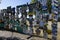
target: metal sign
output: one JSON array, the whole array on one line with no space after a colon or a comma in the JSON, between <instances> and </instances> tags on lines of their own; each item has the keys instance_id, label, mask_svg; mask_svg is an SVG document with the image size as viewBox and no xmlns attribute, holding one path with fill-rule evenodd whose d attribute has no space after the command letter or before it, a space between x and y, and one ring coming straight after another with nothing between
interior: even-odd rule
<instances>
[{"instance_id":1,"label":"metal sign","mask_svg":"<svg viewBox=\"0 0 60 40\"><path fill-rule=\"evenodd\" d=\"M42 10L47 10L47 6L42 6Z\"/></svg>"},{"instance_id":2,"label":"metal sign","mask_svg":"<svg viewBox=\"0 0 60 40\"><path fill-rule=\"evenodd\" d=\"M39 0L37 1L41 1L39 2L43 5L41 6L45 6L47 4L47 0Z\"/></svg>"},{"instance_id":3,"label":"metal sign","mask_svg":"<svg viewBox=\"0 0 60 40\"><path fill-rule=\"evenodd\" d=\"M10 6L8 7L7 8L7 13L11 13L11 6Z\"/></svg>"},{"instance_id":4,"label":"metal sign","mask_svg":"<svg viewBox=\"0 0 60 40\"><path fill-rule=\"evenodd\" d=\"M15 15L15 8L12 8L12 14Z\"/></svg>"}]
</instances>

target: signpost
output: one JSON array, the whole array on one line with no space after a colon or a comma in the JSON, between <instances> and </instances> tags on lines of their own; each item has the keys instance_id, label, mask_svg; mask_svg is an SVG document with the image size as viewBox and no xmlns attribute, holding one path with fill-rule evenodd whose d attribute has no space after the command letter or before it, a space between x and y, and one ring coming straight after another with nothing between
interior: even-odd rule
<instances>
[{"instance_id":1,"label":"signpost","mask_svg":"<svg viewBox=\"0 0 60 40\"><path fill-rule=\"evenodd\" d=\"M54 13L52 24L52 40L57 40L57 28L58 16L58 1L56 0L52 0L52 5L53 3L52 8L53 6L52 11L53 15Z\"/></svg>"}]
</instances>

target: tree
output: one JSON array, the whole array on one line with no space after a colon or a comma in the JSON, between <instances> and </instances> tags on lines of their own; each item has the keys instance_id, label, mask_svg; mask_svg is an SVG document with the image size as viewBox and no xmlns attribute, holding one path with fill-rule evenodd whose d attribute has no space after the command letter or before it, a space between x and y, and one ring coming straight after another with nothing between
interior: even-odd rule
<instances>
[{"instance_id":1,"label":"tree","mask_svg":"<svg viewBox=\"0 0 60 40\"><path fill-rule=\"evenodd\" d=\"M31 0L31 3L34 3L38 1L39 0Z\"/></svg>"}]
</instances>

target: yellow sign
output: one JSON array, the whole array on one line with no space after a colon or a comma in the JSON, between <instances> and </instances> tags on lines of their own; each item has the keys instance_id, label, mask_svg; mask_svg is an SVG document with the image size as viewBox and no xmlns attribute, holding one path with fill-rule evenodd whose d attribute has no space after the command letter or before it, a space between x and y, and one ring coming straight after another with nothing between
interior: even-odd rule
<instances>
[{"instance_id":1,"label":"yellow sign","mask_svg":"<svg viewBox=\"0 0 60 40\"><path fill-rule=\"evenodd\" d=\"M35 12L29 12L28 15L35 15Z\"/></svg>"}]
</instances>

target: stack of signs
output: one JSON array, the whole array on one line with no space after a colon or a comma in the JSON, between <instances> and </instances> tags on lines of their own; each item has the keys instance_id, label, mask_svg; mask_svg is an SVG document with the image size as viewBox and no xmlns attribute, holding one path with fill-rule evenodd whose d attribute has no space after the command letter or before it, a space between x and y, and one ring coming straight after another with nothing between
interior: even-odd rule
<instances>
[{"instance_id":1,"label":"stack of signs","mask_svg":"<svg viewBox=\"0 0 60 40\"><path fill-rule=\"evenodd\" d=\"M42 6L42 10L46 10L47 8L47 0L39 0Z\"/></svg>"},{"instance_id":2,"label":"stack of signs","mask_svg":"<svg viewBox=\"0 0 60 40\"><path fill-rule=\"evenodd\" d=\"M52 24L52 40L57 40L57 27L58 15L54 15L54 20L53 18L54 22Z\"/></svg>"},{"instance_id":3,"label":"stack of signs","mask_svg":"<svg viewBox=\"0 0 60 40\"><path fill-rule=\"evenodd\" d=\"M52 11L54 14L58 14L58 1L54 0L52 2Z\"/></svg>"},{"instance_id":4,"label":"stack of signs","mask_svg":"<svg viewBox=\"0 0 60 40\"><path fill-rule=\"evenodd\" d=\"M15 8L16 7L12 8L12 14L15 15Z\"/></svg>"},{"instance_id":5,"label":"stack of signs","mask_svg":"<svg viewBox=\"0 0 60 40\"><path fill-rule=\"evenodd\" d=\"M52 40L57 40L57 21L55 20L52 24Z\"/></svg>"},{"instance_id":6,"label":"stack of signs","mask_svg":"<svg viewBox=\"0 0 60 40\"><path fill-rule=\"evenodd\" d=\"M58 1L56 0L52 0L52 11L54 14L54 19L53 17L54 22L52 24L52 40L57 40L57 27L58 15L57 16L58 12Z\"/></svg>"},{"instance_id":7,"label":"stack of signs","mask_svg":"<svg viewBox=\"0 0 60 40\"><path fill-rule=\"evenodd\" d=\"M59 14L60 12L60 3L58 8Z\"/></svg>"},{"instance_id":8,"label":"stack of signs","mask_svg":"<svg viewBox=\"0 0 60 40\"><path fill-rule=\"evenodd\" d=\"M28 33L32 35L33 31L33 15L29 15L29 19L30 27L30 33Z\"/></svg>"},{"instance_id":9,"label":"stack of signs","mask_svg":"<svg viewBox=\"0 0 60 40\"><path fill-rule=\"evenodd\" d=\"M47 0L41 0L42 8L43 18L44 20L42 21L46 22L44 24L46 25L42 28L46 29L42 31L44 31L44 32L43 36L44 34L44 38L46 38L47 40L48 36L47 37L48 33L46 32L47 28L47 27L46 23L47 25L46 19L46 15L45 14L47 11Z\"/></svg>"},{"instance_id":10,"label":"stack of signs","mask_svg":"<svg viewBox=\"0 0 60 40\"><path fill-rule=\"evenodd\" d=\"M10 6L8 7L7 8L7 13L11 13L11 6Z\"/></svg>"},{"instance_id":11,"label":"stack of signs","mask_svg":"<svg viewBox=\"0 0 60 40\"><path fill-rule=\"evenodd\" d=\"M22 14L23 16L22 21L23 19L23 33L24 33L28 32L25 30L27 30L26 26L27 28L26 23L26 16Z\"/></svg>"},{"instance_id":12,"label":"stack of signs","mask_svg":"<svg viewBox=\"0 0 60 40\"><path fill-rule=\"evenodd\" d=\"M37 24L39 24L40 14L40 3L38 1L36 4L36 11L35 9L36 13L36 16Z\"/></svg>"},{"instance_id":13,"label":"stack of signs","mask_svg":"<svg viewBox=\"0 0 60 40\"><path fill-rule=\"evenodd\" d=\"M7 18L6 21L7 19L7 23L9 26L7 29L11 28L10 27L10 21L9 23L10 20L12 15L11 14L11 6L7 7L7 15L6 13Z\"/></svg>"},{"instance_id":14,"label":"stack of signs","mask_svg":"<svg viewBox=\"0 0 60 40\"><path fill-rule=\"evenodd\" d=\"M47 24L46 19L47 18L43 17L44 25L43 30L44 28L43 33L45 34L43 34L45 39L49 38L48 37L47 28Z\"/></svg>"}]
</instances>

